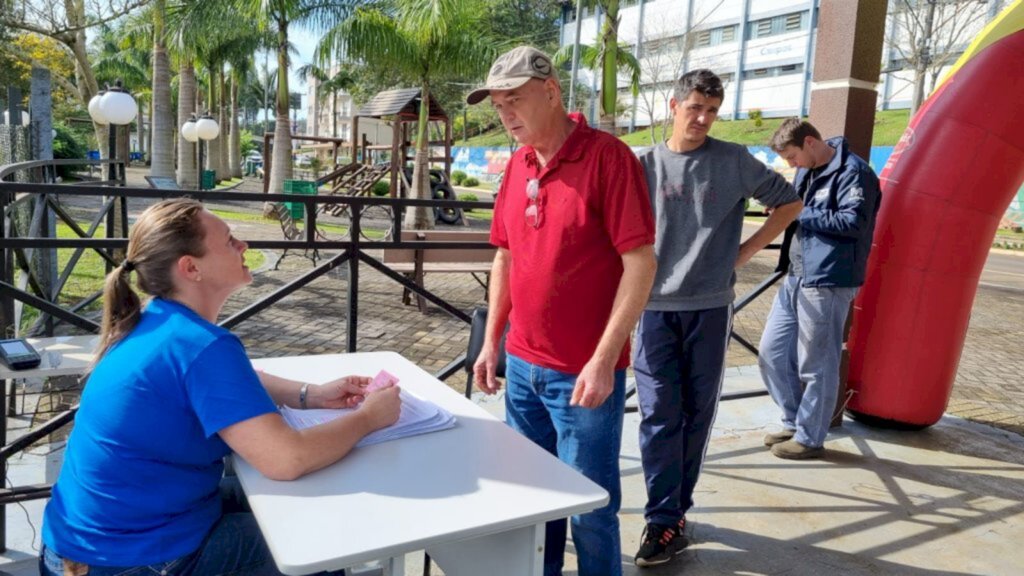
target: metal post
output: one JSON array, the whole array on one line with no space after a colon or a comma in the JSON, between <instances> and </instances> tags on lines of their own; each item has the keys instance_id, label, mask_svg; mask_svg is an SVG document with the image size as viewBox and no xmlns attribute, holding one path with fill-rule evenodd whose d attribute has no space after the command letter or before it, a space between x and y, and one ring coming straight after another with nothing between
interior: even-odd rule
<instances>
[{"instance_id":1,"label":"metal post","mask_svg":"<svg viewBox=\"0 0 1024 576\"><path fill-rule=\"evenodd\" d=\"M570 111L576 111L575 100L575 90L577 79L581 34L582 0L577 0L576 11L576 22L571 68L571 74L569 94L569 101L567 107Z\"/></svg>"},{"instance_id":2,"label":"metal post","mask_svg":"<svg viewBox=\"0 0 1024 576\"><path fill-rule=\"evenodd\" d=\"M360 249L361 226L360 222L362 206L356 203L350 204L351 222L349 233L353 245L350 249L348 286L348 301L347 352L352 353L357 351L357 332L358 310L359 259Z\"/></svg>"},{"instance_id":3,"label":"metal post","mask_svg":"<svg viewBox=\"0 0 1024 576\"><path fill-rule=\"evenodd\" d=\"M118 180L116 167L114 162L116 159L116 147L117 141L116 126L113 124L108 124L108 159L110 163L108 165L108 180L112 182Z\"/></svg>"},{"instance_id":4,"label":"metal post","mask_svg":"<svg viewBox=\"0 0 1024 576\"><path fill-rule=\"evenodd\" d=\"M204 147L205 140L199 139L196 144L198 151L198 178L197 189L201 191L203 188L204 165L203 167L204 153Z\"/></svg>"}]
</instances>

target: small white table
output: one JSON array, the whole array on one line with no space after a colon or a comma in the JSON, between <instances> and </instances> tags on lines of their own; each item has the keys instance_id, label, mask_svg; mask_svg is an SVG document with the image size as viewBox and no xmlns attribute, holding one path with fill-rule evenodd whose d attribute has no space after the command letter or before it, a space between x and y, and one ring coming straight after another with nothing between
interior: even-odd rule
<instances>
[{"instance_id":1,"label":"small white table","mask_svg":"<svg viewBox=\"0 0 1024 576\"><path fill-rule=\"evenodd\" d=\"M41 358L40 365L34 368L21 370L13 370L0 362L0 379L3 383L0 393L0 408L7 404L5 396L11 383L17 379L40 377L44 378L84 374L92 363L95 351L99 341L99 335L86 335L84 336L63 336L44 338L27 338L28 343L37 351ZM11 405L8 414L13 416L14 388L10 387L10 399ZM6 434L6 425L2 430Z\"/></svg>"},{"instance_id":2,"label":"small white table","mask_svg":"<svg viewBox=\"0 0 1024 576\"><path fill-rule=\"evenodd\" d=\"M386 558L392 571L402 575L404 554L425 549L449 576L533 576L542 574L545 522L596 509L608 502L607 492L401 356L390 351L256 360L253 365L275 375L318 383L349 374L373 376L383 368L400 378L400 386L450 411L458 420L456 428L357 449L335 465L291 482L271 481L235 455L236 471L278 567L284 574L295 575L344 568Z\"/></svg>"},{"instance_id":3,"label":"small white table","mask_svg":"<svg viewBox=\"0 0 1024 576\"><path fill-rule=\"evenodd\" d=\"M99 339L99 335L87 335L83 336L62 336L46 338L27 338L28 343L41 355L41 364L34 368L23 370L12 370L0 362L0 379L15 379L35 377L50 377L83 374L92 362Z\"/></svg>"}]
</instances>

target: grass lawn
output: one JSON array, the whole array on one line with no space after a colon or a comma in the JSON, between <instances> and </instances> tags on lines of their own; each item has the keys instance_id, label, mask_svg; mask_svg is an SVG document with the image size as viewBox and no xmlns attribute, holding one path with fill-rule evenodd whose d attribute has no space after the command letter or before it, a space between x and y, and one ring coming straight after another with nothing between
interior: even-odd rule
<instances>
[{"instance_id":1,"label":"grass lawn","mask_svg":"<svg viewBox=\"0 0 1024 576\"><path fill-rule=\"evenodd\" d=\"M241 212L219 209L209 210L225 221L248 222L268 224L276 224L276 220L263 217L261 214ZM320 231L339 235L339 236L347 234L349 227L340 225L323 222L319 222L317 226ZM365 236L375 239L383 239L386 231L363 228L363 232ZM296 224L299 230L303 230L303 220L297 220ZM251 252L247 252L247 262L249 255L259 253L256 251ZM257 269L249 263L250 269Z\"/></svg>"},{"instance_id":2,"label":"grass lawn","mask_svg":"<svg viewBox=\"0 0 1024 576\"><path fill-rule=\"evenodd\" d=\"M762 126L756 127L753 120L717 120L709 133L716 138L749 146L767 146L771 137L785 118L770 118L763 120ZM909 110L876 111L872 146L894 146L909 123ZM650 129L645 129L620 137L623 141L632 146L651 145ZM662 136L660 127L655 128L656 140Z\"/></svg>"},{"instance_id":3,"label":"grass lawn","mask_svg":"<svg viewBox=\"0 0 1024 576\"><path fill-rule=\"evenodd\" d=\"M763 120L762 126L757 127L752 120L719 120L712 126L711 135L716 138L750 146L766 146L770 138L785 118L771 118ZM909 122L909 110L876 111L872 146L895 146ZM462 141L456 142L456 146L508 146L508 140L503 129L497 129L488 133ZM651 146L651 129L644 129L621 136L622 140L631 146ZM655 127L655 140L661 139L661 127Z\"/></svg>"}]
</instances>

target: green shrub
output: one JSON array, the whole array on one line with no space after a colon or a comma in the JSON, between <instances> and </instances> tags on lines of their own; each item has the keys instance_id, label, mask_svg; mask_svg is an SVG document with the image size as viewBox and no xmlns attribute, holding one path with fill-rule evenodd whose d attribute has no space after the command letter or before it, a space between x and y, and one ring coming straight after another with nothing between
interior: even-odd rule
<instances>
[{"instance_id":1,"label":"green shrub","mask_svg":"<svg viewBox=\"0 0 1024 576\"><path fill-rule=\"evenodd\" d=\"M462 181L461 185L467 187L474 187L479 185L479 180L474 177L468 177Z\"/></svg>"},{"instance_id":2,"label":"green shrub","mask_svg":"<svg viewBox=\"0 0 1024 576\"><path fill-rule=\"evenodd\" d=\"M462 184L467 177L466 173L462 171L456 170L451 173L451 179L454 184Z\"/></svg>"},{"instance_id":3,"label":"green shrub","mask_svg":"<svg viewBox=\"0 0 1024 576\"><path fill-rule=\"evenodd\" d=\"M56 132L53 142L53 155L55 159L85 159L88 152L88 144L87 137L80 132L73 129L61 122L55 122L52 127ZM58 173L65 178L71 176L76 168L82 168L74 166L59 166Z\"/></svg>"},{"instance_id":4,"label":"green shrub","mask_svg":"<svg viewBox=\"0 0 1024 576\"><path fill-rule=\"evenodd\" d=\"M763 113L761 109L756 108L749 110L748 115L749 119L753 121L754 125L759 128L763 125Z\"/></svg>"},{"instance_id":5,"label":"green shrub","mask_svg":"<svg viewBox=\"0 0 1024 576\"><path fill-rule=\"evenodd\" d=\"M373 185L371 189L371 193L375 196L380 196L378 197L387 196L390 194L390 183L384 180L379 180Z\"/></svg>"},{"instance_id":6,"label":"green shrub","mask_svg":"<svg viewBox=\"0 0 1024 576\"><path fill-rule=\"evenodd\" d=\"M472 193L464 193L457 196L458 200L463 201L471 201L475 202L480 200L477 195ZM463 208L463 212L470 212L474 209L470 208Z\"/></svg>"}]
</instances>

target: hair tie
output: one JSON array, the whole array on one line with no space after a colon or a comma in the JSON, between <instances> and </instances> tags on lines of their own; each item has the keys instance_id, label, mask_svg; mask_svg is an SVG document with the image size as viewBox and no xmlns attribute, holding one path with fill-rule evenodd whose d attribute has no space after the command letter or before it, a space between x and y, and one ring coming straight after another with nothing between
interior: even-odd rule
<instances>
[{"instance_id":1,"label":"hair tie","mask_svg":"<svg viewBox=\"0 0 1024 576\"><path fill-rule=\"evenodd\" d=\"M130 273L135 269L135 265L132 261L125 259L121 266L124 271Z\"/></svg>"}]
</instances>

